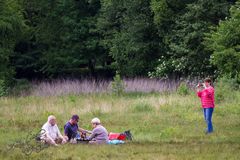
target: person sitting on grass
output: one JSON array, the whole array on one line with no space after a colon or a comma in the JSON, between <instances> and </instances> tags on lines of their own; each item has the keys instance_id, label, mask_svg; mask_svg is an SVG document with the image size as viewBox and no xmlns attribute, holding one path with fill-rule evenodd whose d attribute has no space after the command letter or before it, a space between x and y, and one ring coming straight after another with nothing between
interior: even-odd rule
<instances>
[{"instance_id":1,"label":"person sitting on grass","mask_svg":"<svg viewBox=\"0 0 240 160\"><path fill-rule=\"evenodd\" d=\"M97 118L93 118L91 122L93 128L92 133L87 139L88 139L90 144L107 144L109 139L108 138L108 132L101 124L99 119Z\"/></svg>"},{"instance_id":2,"label":"person sitting on grass","mask_svg":"<svg viewBox=\"0 0 240 160\"><path fill-rule=\"evenodd\" d=\"M52 115L51 114L48 118L48 121L42 126L41 137L40 136L41 141L45 142L46 143L51 145L58 146L58 144L62 144L66 143L67 140L66 137L63 137L56 123L56 117Z\"/></svg>"},{"instance_id":3,"label":"person sitting on grass","mask_svg":"<svg viewBox=\"0 0 240 160\"><path fill-rule=\"evenodd\" d=\"M73 115L69 121L65 124L64 128L64 132L65 136L69 137L68 138L68 142L69 141L72 143L76 143L76 141L75 141L77 137L80 137L79 133L78 132L78 131L83 134L89 133L90 135L91 133L91 132L78 127L79 116L77 115Z\"/></svg>"}]
</instances>

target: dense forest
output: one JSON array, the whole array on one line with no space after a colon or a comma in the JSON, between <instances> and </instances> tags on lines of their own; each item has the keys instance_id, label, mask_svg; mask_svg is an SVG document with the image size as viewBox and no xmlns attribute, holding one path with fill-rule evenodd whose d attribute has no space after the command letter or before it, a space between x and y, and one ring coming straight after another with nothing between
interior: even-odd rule
<instances>
[{"instance_id":1,"label":"dense forest","mask_svg":"<svg viewBox=\"0 0 240 160\"><path fill-rule=\"evenodd\" d=\"M6 83L14 79L30 79L79 78L88 76L95 77L112 77L117 70L122 76L129 77L141 76L146 77L194 77L227 75L231 77L239 77L240 67L240 1L230 0L0 0L0 84Z\"/></svg>"}]
</instances>

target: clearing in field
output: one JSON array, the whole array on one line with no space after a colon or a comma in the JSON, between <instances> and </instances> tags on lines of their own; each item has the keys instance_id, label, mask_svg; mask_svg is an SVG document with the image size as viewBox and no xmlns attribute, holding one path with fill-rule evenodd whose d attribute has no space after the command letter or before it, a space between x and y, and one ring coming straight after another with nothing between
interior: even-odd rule
<instances>
[{"instance_id":1,"label":"clearing in field","mask_svg":"<svg viewBox=\"0 0 240 160\"><path fill-rule=\"evenodd\" d=\"M131 93L120 96L116 96L108 94L89 94L62 96L40 97L2 98L0 100L0 148L0 159L63 159L126 159L238 159L240 156L240 123L239 92L235 99L228 102L222 102L217 104L213 117L214 133L207 135L204 134L205 124L199 100L194 94L183 96L175 94L162 94L150 93L146 94ZM91 130L90 120L94 117L99 117L109 132L121 132L127 129L131 129L134 137L134 141L121 145L112 145L96 146L79 144L75 145L68 144L60 147L34 148L24 145L29 137L29 133L37 133L50 114L56 115L59 128L63 133L63 125L68 121L72 114L78 114L80 118L79 126ZM11 148L9 144L15 144L15 147ZM22 146L17 145L21 139ZM25 153L29 153L28 157Z\"/></svg>"}]
</instances>

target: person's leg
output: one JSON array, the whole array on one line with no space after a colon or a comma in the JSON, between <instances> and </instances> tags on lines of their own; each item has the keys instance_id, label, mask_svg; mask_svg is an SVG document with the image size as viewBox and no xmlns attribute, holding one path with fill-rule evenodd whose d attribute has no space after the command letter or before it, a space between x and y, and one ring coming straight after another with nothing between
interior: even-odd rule
<instances>
[{"instance_id":1,"label":"person's leg","mask_svg":"<svg viewBox=\"0 0 240 160\"><path fill-rule=\"evenodd\" d=\"M97 141L89 141L89 144L98 144Z\"/></svg>"},{"instance_id":2,"label":"person's leg","mask_svg":"<svg viewBox=\"0 0 240 160\"><path fill-rule=\"evenodd\" d=\"M212 119L212 114L214 109L212 108L207 108L206 111L206 121L207 125L208 129L207 127L207 132L209 133L213 132Z\"/></svg>"},{"instance_id":3,"label":"person's leg","mask_svg":"<svg viewBox=\"0 0 240 160\"><path fill-rule=\"evenodd\" d=\"M203 112L205 123L206 121L206 108L203 108ZM207 132L207 128L206 127L205 132Z\"/></svg>"},{"instance_id":4,"label":"person's leg","mask_svg":"<svg viewBox=\"0 0 240 160\"><path fill-rule=\"evenodd\" d=\"M54 143L56 142L51 139L47 137L43 137L45 138L43 139L46 144L58 146L56 145L58 144Z\"/></svg>"},{"instance_id":5,"label":"person's leg","mask_svg":"<svg viewBox=\"0 0 240 160\"><path fill-rule=\"evenodd\" d=\"M204 119L206 122L206 108L203 108Z\"/></svg>"}]
</instances>

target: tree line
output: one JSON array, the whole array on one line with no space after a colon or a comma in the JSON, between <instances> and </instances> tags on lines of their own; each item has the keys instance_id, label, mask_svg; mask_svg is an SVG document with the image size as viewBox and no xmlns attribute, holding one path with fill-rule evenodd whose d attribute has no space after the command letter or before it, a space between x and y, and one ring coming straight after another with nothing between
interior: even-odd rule
<instances>
[{"instance_id":1,"label":"tree line","mask_svg":"<svg viewBox=\"0 0 240 160\"><path fill-rule=\"evenodd\" d=\"M48 79L60 77L73 77L96 76L111 77L117 70L122 76L131 77L141 76L158 77L194 77L227 75L231 77L239 77L240 65L240 2L235 0L30 0L0 0L0 81L5 83L15 78L37 79L40 78Z\"/></svg>"}]
</instances>

